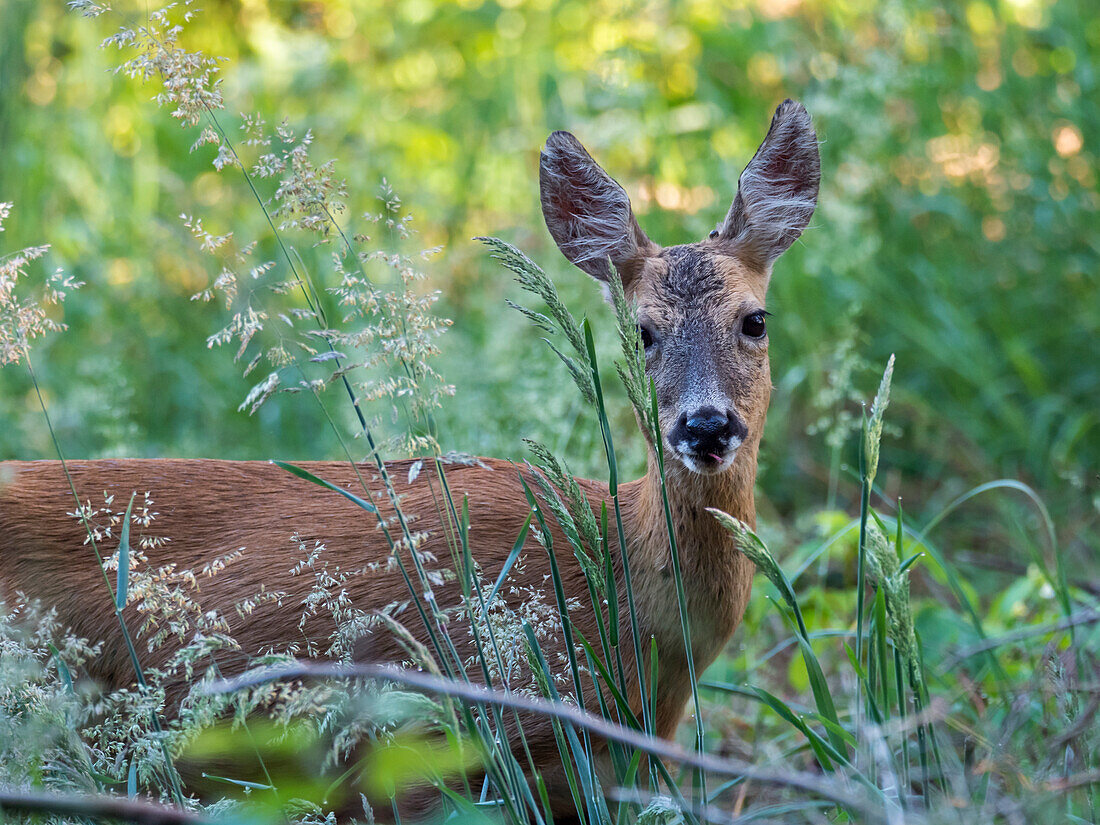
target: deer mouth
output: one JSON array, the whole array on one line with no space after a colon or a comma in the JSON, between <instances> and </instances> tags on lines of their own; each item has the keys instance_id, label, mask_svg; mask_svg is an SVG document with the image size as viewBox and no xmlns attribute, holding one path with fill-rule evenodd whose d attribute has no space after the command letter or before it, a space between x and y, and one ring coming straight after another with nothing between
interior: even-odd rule
<instances>
[{"instance_id":1,"label":"deer mouth","mask_svg":"<svg viewBox=\"0 0 1100 825\"><path fill-rule=\"evenodd\" d=\"M740 439L733 438L728 445L710 449L704 452L693 450L686 442L670 443L674 455L688 470L701 475L715 475L726 471L731 467L741 443Z\"/></svg>"},{"instance_id":2,"label":"deer mouth","mask_svg":"<svg viewBox=\"0 0 1100 825\"><path fill-rule=\"evenodd\" d=\"M722 473L729 469L739 448L748 436L748 431L741 417L727 401L717 405L707 404L696 406L689 412L682 412L665 436L670 449L687 469L695 473L704 475Z\"/></svg>"}]
</instances>

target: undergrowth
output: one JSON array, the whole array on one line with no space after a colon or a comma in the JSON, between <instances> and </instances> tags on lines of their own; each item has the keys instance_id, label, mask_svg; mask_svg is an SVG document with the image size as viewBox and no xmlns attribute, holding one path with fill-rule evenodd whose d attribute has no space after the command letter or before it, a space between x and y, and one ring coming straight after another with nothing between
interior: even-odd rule
<instances>
[{"instance_id":1,"label":"undergrowth","mask_svg":"<svg viewBox=\"0 0 1100 825\"><path fill-rule=\"evenodd\" d=\"M408 598L371 612L347 599L346 584L373 569L342 569L323 547L299 536L297 574L313 581L301 620L323 618L329 634L274 649L241 651L225 617L202 605L202 578L232 574L235 553L193 571L150 565L145 552L178 538L157 533L156 490L123 501L74 490L72 517L83 525L134 667L134 685L106 693L80 676L104 649L61 628L53 608L15 596L0 616L0 805L15 822L52 809L35 792L78 794L76 814L57 801L52 820L83 821L106 796L154 799L205 820L335 821L334 807L367 821L401 812L371 810L413 782L434 788L433 818L547 823L552 817L523 726L541 713L551 716L559 761L581 823L693 823L715 821L993 822L1092 821L1096 818L1098 673L1096 597L1070 583L1042 500L1018 481L998 480L966 493L929 521L916 523L874 485L890 449L882 444L894 360L861 421L846 402L857 389L838 385L826 405L844 410L829 438L834 457L829 502L788 532L764 523L757 532L724 513L714 512L762 574L736 646L705 674L692 673L690 748L653 737L654 652L640 639L628 560L611 556L623 543L619 466L592 331L565 307L547 275L520 250L491 238L484 242L536 302L524 311L562 361L600 434L606 460L607 504L595 512L559 455L534 442L523 481L530 511L503 570L481 569L466 500L450 491L448 468L478 460L442 450L431 415L453 391L431 365L447 321L436 318L421 268L436 250L409 251L415 240L398 196L383 182L379 214L347 219L336 162L314 160L312 133L245 114L233 139L218 79L222 62L180 45L192 5L184 2L128 24L105 43L127 51L120 71L161 85L156 99L197 135L194 151L214 151L212 163L264 212L270 234L246 241L185 214L181 220L216 263L217 276L195 299L221 301L228 317L206 346L232 345L245 374L258 378L239 408L252 414L268 403L319 403L360 475L361 489L349 492L288 463L283 469L357 503L366 529L382 533L390 552L377 562L405 577ZM1018 496L1039 514L1044 539L1010 551L1031 559L1028 574L992 601L960 575L935 530L953 511L980 495ZM25 291L37 247L0 258L0 335L4 364L30 367L30 340L62 329L53 309L76 284L55 273L38 296ZM621 334L617 373L663 473L661 445L632 308L615 281L610 292ZM426 554L417 513L405 513L387 462L402 454L418 457L407 474L431 476L449 556ZM355 642L368 632L396 633L405 643L404 673L355 666ZM598 638L582 638L572 618L584 605L565 591L552 560L575 555L597 614ZM841 451L857 440L860 513L840 513L833 504ZM528 533L552 561L552 577L536 587L523 579ZM331 253L330 271L310 271L295 247L322 243ZM670 549L685 647L692 641L675 544ZM234 682L222 679L226 652L245 657L252 669ZM281 593L244 593L234 611L242 617ZM174 651L166 667L147 668L143 656L163 644ZM115 14L98 3L69 3L87 15ZM588 685L598 686L599 706L582 705ZM454 605L435 597L448 586L458 586ZM302 665L313 658L335 663L328 671ZM553 545L553 525L568 545Z\"/></svg>"}]
</instances>

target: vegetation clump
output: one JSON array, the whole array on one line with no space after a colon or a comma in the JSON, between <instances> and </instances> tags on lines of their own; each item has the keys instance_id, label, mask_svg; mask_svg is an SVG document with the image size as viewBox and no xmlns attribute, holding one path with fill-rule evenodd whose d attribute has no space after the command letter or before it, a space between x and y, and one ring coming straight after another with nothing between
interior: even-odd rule
<instances>
[{"instance_id":1,"label":"vegetation clump","mask_svg":"<svg viewBox=\"0 0 1100 825\"><path fill-rule=\"evenodd\" d=\"M83 0L71 9L123 23L104 43L126 52L117 72L158 89L154 99L187 129L192 150L253 213L240 230L223 229L225 212L180 215L182 229L215 264L213 278L191 283L191 300L220 306L220 329L204 337L208 349L229 344L248 384L238 409L260 420L308 400L338 454L365 459L381 491L329 489L360 506L366 528L385 533L390 555L363 567L331 556L323 545L294 537L310 595L299 605L266 588L243 595L231 617L203 606L203 582L232 574L238 550L194 570L150 566L146 552L172 541L158 532L156 491L133 491L131 499L73 497L71 514L100 563L103 590L135 668L133 685L106 692L85 677L109 651L59 625L54 610L11 593L0 614L0 806L6 821L85 821L108 810L114 818L180 817L172 821L286 821L307 824L398 816L399 788L426 784L437 814L470 821L548 822L546 787L517 754L529 749L520 712L546 713L580 822L673 824L731 820L1006 823L1096 819L1099 646L1095 570L1071 568L1066 555L1095 545L1080 467L1070 455L1096 424L1076 403L1063 433L1043 442L1082 501L1052 508L1015 477L966 486L949 479L940 490L896 467L912 458L893 448L887 403L929 411L914 394L938 392L936 373L913 365L918 381L899 392L893 355L864 419L852 401L863 396L860 320L876 312L893 318L908 300L895 284L876 294L890 298L851 315L831 354L816 354L780 383L780 394L814 387L812 413L784 417L786 430L824 434L804 468L770 467L797 487L802 473L827 479L812 505L763 477L777 504L798 504L789 520L767 513L756 531L724 512L710 511L761 573L739 642L706 673L692 674L695 752L653 737L653 719L631 713L622 663L613 656L619 618L608 541L621 524L616 507L594 512L563 455L601 471L613 494L636 443L614 444L615 425L633 415L662 455L637 319L616 277L608 285L616 335L600 338L533 258L499 238L481 239L535 301L532 307L509 301L547 339L578 391L565 402L558 372L548 410L568 410L570 423L530 438L530 514L504 571L480 569L466 502L448 491L448 468L477 460L445 449L477 416L445 401L456 391L443 377L440 306L461 305L424 271L440 249L420 249L402 199L384 179L377 190L378 211L348 217L356 198L333 160L316 160L316 133L248 113L231 139L221 59L184 47L196 11L190 1L132 17ZM58 270L28 288L49 247L34 246L0 257L0 381L24 367L57 457L65 460L71 426L53 427L59 407L30 364L31 349L66 329L61 303L82 283ZM580 638L570 618L580 607L552 577L541 588L521 584L527 532L550 554L575 553L600 616L601 638ZM952 181L982 177L995 199L1030 190L1034 178L989 162L1005 144L929 143L929 161ZM399 455L414 456L406 477L431 473L451 555L441 559L424 551L418 513L406 512L390 467ZM1004 499L990 519L1011 575L992 588L974 566L973 534L944 520L977 497ZM270 602L300 612L303 640L279 647L242 651L231 626ZM1086 184L1079 128L1069 120L1054 127L1050 201L1065 205L1071 180ZM409 584L407 597L368 613L348 599L348 582L379 571L399 568ZM354 666L356 642L379 630L403 639L409 675ZM964 14L982 54L978 83L992 92L1006 82L989 41L998 30L991 8L973 2ZM1061 45L1042 52L1061 94L1074 96L1074 50ZM915 51L935 49L926 29L905 28L886 12L880 36ZM936 350L981 361L983 333L960 325ZM841 176L853 200L878 172L854 156ZM825 84L849 82L836 56L817 54L807 68ZM932 173L920 158L893 157L896 174L931 187ZM1011 338L1004 345L1026 379L1042 384L1042 371ZM402 626L416 611L439 632L430 650ZM951 99L943 115L954 124L975 118L969 99ZM852 260L836 263L846 277L873 256L850 235ZM439 606L434 590L457 580L463 597L457 608ZM593 736L612 741L609 770L595 769ZM1016 44L1011 65L1023 79L1034 56L1029 44ZM763 84L779 68L770 54L746 69ZM693 193L658 185L651 200L682 204ZM599 707L577 707L581 681L599 686ZM1005 238L1004 216L978 222L986 239ZM901 507L899 477L913 482L920 507ZM898 326L916 340L933 322L905 317ZM647 711L657 662L636 680ZM612 90L628 66L607 62L601 84ZM164 666L146 667L148 654L171 642L174 652ZM916 128L909 110L891 113L891 129ZM237 683L223 679L227 660L250 668ZM936 235L939 220L921 211L912 223ZM616 386L599 356L618 349ZM1021 423L1000 411L1007 439L1021 436ZM1021 3L1017 14L1060 15L1062 11ZM708 108L676 110L685 129ZM570 547L552 547L549 526L561 527ZM270 455L286 453L285 444L257 441ZM666 83L687 83L677 62ZM470 685L465 673L479 673L487 689ZM989 406L998 387L978 387ZM982 434L975 421L955 433ZM0 230L13 207L2 203ZM941 305L945 325L957 309Z\"/></svg>"}]
</instances>

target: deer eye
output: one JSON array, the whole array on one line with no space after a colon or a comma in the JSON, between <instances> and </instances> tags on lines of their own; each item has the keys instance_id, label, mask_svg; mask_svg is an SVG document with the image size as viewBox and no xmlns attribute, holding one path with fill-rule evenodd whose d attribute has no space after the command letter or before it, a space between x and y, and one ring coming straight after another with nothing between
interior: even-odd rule
<instances>
[{"instance_id":1,"label":"deer eye","mask_svg":"<svg viewBox=\"0 0 1100 825\"><path fill-rule=\"evenodd\" d=\"M764 337L766 332L765 315L764 311L758 311L752 313L745 317L742 324L742 333L749 337L758 339Z\"/></svg>"},{"instance_id":2,"label":"deer eye","mask_svg":"<svg viewBox=\"0 0 1100 825\"><path fill-rule=\"evenodd\" d=\"M654 338L652 333L646 326L639 324L638 328L643 348L648 352L654 343Z\"/></svg>"}]
</instances>

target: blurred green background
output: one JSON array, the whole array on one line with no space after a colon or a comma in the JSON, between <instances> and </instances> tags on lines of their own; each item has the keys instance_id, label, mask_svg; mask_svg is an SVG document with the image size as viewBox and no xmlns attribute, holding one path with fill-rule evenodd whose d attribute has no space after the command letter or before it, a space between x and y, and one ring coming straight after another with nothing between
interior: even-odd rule
<instances>
[{"instance_id":1,"label":"blurred green background","mask_svg":"<svg viewBox=\"0 0 1100 825\"><path fill-rule=\"evenodd\" d=\"M1098 179L1100 18L1093 0L978 0L956 3L790 0L619 3L574 1L204 2L181 42L225 58L223 123L233 132L243 110L314 133L317 158L333 158L350 188L348 216L378 209L373 197L383 177L403 196L424 244L445 247L426 267L453 325L438 367L458 391L438 420L443 449L522 458L524 437L546 441L582 473L598 473L603 462L596 426L537 332L504 303L519 290L471 237L495 234L519 245L553 274L570 306L592 318L611 374L612 322L596 288L554 250L538 212L537 156L550 129L569 128L626 188L645 231L665 245L701 239L724 213L776 104L788 95L806 103L821 138L823 182L818 213L800 242L777 264L769 301L775 395L762 454L760 508L766 523L792 523L827 504L853 511L855 444L848 427L874 389L890 352L898 355L890 434L883 446L882 495L904 495L910 513L932 513L973 484L1008 476L1035 486L1051 509L1078 578L1095 576L1100 490L1100 185ZM341 453L316 408L303 396L276 398L251 419L235 409L256 378L243 378L229 351L206 351L204 340L227 322L223 307L188 300L217 273L178 217L199 214L210 230L259 239L262 257L275 259L270 233L238 173L214 171L210 147L189 152L199 130L182 128L150 99L159 90L113 73L121 54L98 45L121 24L115 15L86 20L57 1L3 0L0 39L0 199L16 203L1 239L3 252L42 242L53 244L48 261L88 282L65 306L70 332L39 343L34 355L62 443L70 456L329 457ZM1026 561L996 555L1005 535L1039 535L1031 512L1016 501L979 501L954 520L955 545L975 563L1019 573ZM54 456L24 372L0 372L0 458ZM627 404L617 404L619 433L636 430ZM145 5L121 3L122 20L140 23ZM305 238L298 249L310 263L326 256ZM636 436L625 452L637 471L644 455Z\"/></svg>"}]
</instances>

